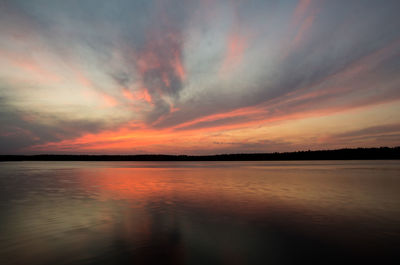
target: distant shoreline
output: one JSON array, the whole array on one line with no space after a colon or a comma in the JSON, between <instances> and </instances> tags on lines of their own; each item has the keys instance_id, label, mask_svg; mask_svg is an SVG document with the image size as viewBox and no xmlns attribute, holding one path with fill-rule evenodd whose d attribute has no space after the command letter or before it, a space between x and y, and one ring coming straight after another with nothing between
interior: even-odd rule
<instances>
[{"instance_id":1,"label":"distant shoreline","mask_svg":"<svg viewBox=\"0 0 400 265\"><path fill-rule=\"evenodd\" d=\"M302 151L275 153L253 153L231 154L207 155L203 155L197 156L193 155L164 155L160 154L138 155L65 155L51 154L29 155L0 155L0 162L13 161L283 161L306 160L383 160L400 159L400 145L399 147L361 148L351 148L331 150Z\"/></svg>"}]
</instances>

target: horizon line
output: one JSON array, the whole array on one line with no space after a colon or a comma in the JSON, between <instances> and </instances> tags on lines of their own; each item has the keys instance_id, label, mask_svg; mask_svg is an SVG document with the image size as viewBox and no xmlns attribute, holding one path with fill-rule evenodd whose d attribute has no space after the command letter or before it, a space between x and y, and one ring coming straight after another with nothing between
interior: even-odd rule
<instances>
[{"instance_id":1,"label":"horizon line","mask_svg":"<svg viewBox=\"0 0 400 265\"><path fill-rule=\"evenodd\" d=\"M154 155L167 156L192 156L196 157L201 156L208 156L231 155L240 155L263 154L284 154L288 153L311 152L317 152L332 151L349 150L372 149L395 149L400 148L400 144L399 146L395 146L391 147L387 146L373 147L348 147L333 149L307 149L292 151L285 151L281 152L277 151L265 152L251 152L229 153L218 153L202 155L190 154L176 154L156 153L138 154L140 153L132 154L99 154L81 153L83 154L75 153L48 153L26 154L0 154L0 156L44 156L42 155L53 156L83 156L150 156Z\"/></svg>"},{"instance_id":2,"label":"horizon line","mask_svg":"<svg viewBox=\"0 0 400 265\"><path fill-rule=\"evenodd\" d=\"M209 160L218 161L263 160L352 160L365 160L369 159L373 160L386 159L400 159L400 146L390 147L384 146L382 147L369 147L347 148L336 149L314 150L303 150L288 152L243 153L229 153L223 154L201 155L169 154L36 154L0 155L0 161L204 161Z\"/></svg>"}]
</instances>

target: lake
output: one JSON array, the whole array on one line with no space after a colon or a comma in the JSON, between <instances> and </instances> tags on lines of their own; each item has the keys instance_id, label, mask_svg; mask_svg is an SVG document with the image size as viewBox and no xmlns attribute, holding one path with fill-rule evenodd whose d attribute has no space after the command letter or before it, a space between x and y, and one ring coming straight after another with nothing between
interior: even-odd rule
<instances>
[{"instance_id":1,"label":"lake","mask_svg":"<svg viewBox=\"0 0 400 265\"><path fill-rule=\"evenodd\" d=\"M370 262L399 264L400 238L400 161L289 161L283 162L0 162L0 264L78 264L297 264L302 262L324 264L331 264Z\"/></svg>"}]
</instances>

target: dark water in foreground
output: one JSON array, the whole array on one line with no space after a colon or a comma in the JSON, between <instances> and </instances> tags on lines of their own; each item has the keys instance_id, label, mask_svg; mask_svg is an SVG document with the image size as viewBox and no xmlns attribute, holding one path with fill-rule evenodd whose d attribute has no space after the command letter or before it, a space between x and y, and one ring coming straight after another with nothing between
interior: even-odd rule
<instances>
[{"instance_id":1,"label":"dark water in foreground","mask_svg":"<svg viewBox=\"0 0 400 265\"><path fill-rule=\"evenodd\" d=\"M304 162L22 162L0 163L0 264L226 264L271 264L328 263L361 262L398 263L400 247L400 161L308 161Z\"/></svg>"}]
</instances>

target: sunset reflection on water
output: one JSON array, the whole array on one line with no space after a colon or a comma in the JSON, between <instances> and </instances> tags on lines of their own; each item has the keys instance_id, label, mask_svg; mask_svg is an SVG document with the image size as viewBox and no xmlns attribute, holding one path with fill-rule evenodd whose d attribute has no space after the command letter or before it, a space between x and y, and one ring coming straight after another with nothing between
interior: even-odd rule
<instances>
[{"instance_id":1,"label":"sunset reflection on water","mask_svg":"<svg viewBox=\"0 0 400 265\"><path fill-rule=\"evenodd\" d=\"M249 264L315 262L324 257L329 257L327 261L338 262L345 260L381 259L391 257L400 241L400 208L399 187L400 167L395 161L369 162L356 161L350 162L337 161L333 162L131 162L37 162L3 163L0 180L2 201L0 205L1 223L0 264L223 264Z\"/></svg>"}]
</instances>

